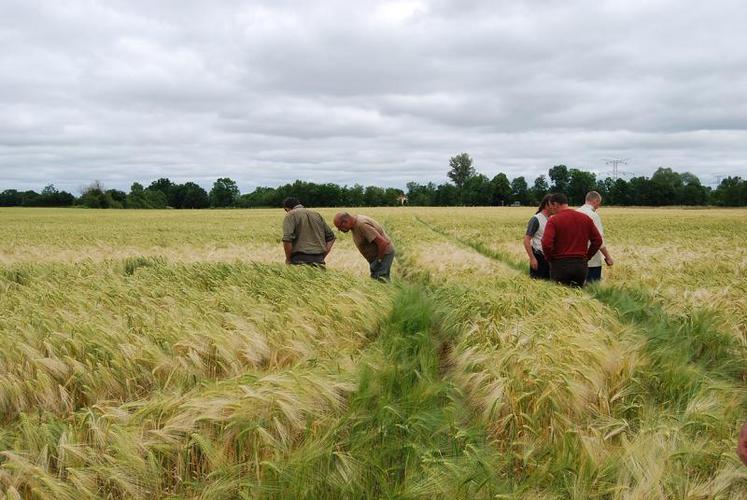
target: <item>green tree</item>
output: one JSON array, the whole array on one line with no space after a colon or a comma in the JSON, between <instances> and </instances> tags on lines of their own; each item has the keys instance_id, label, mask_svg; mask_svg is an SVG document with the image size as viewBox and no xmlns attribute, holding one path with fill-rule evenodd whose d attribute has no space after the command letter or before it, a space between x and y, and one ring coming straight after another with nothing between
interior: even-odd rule
<instances>
[{"instance_id":1,"label":"green tree","mask_svg":"<svg viewBox=\"0 0 747 500\"><path fill-rule=\"evenodd\" d=\"M351 187L347 188L345 196L346 200L345 204L348 206L355 207L363 206L364 202L364 187L359 184L355 184Z\"/></svg>"},{"instance_id":2,"label":"green tree","mask_svg":"<svg viewBox=\"0 0 747 500\"><path fill-rule=\"evenodd\" d=\"M175 185L172 191L173 198L175 205L170 205L175 208L190 209L195 209L206 208L210 206L209 195L205 189L193 182L187 182L180 185Z\"/></svg>"},{"instance_id":3,"label":"green tree","mask_svg":"<svg viewBox=\"0 0 747 500\"><path fill-rule=\"evenodd\" d=\"M465 205L472 206L488 206L492 204L493 187L489 178L482 174L478 174L469 178L463 187L461 195L462 195L462 201Z\"/></svg>"},{"instance_id":4,"label":"green tree","mask_svg":"<svg viewBox=\"0 0 747 500\"><path fill-rule=\"evenodd\" d=\"M522 205L525 206L530 204L530 192L526 180L522 175L513 179L511 183L511 202L518 202Z\"/></svg>"},{"instance_id":5,"label":"green tree","mask_svg":"<svg viewBox=\"0 0 747 500\"><path fill-rule=\"evenodd\" d=\"M548 173L552 183L551 191L555 193L560 193L567 194L568 186L570 181L570 177L568 169L565 165L556 165L551 168Z\"/></svg>"},{"instance_id":6,"label":"green tree","mask_svg":"<svg viewBox=\"0 0 747 500\"><path fill-rule=\"evenodd\" d=\"M235 181L229 178L218 178L215 182L209 194L210 206L215 207L230 207L234 205L238 199L240 194L238 187Z\"/></svg>"},{"instance_id":7,"label":"green tree","mask_svg":"<svg viewBox=\"0 0 747 500\"><path fill-rule=\"evenodd\" d=\"M378 206L386 206L386 192L383 188L375 186L366 186L364 193L364 200L365 206L369 206L373 207Z\"/></svg>"},{"instance_id":8,"label":"green tree","mask_svg":"<svg viewBox=\"0 0 747 500\"><path fill-rule=\"evenodd\" d=\"M400 196L404 195L403 190L396 188L390 188L385 188L385 206L399 206L400 204L399 200Z\"/></svg>"},{"instance_id":9,"label":"green tree","mask_svg":"<svg viewBox=\"0 0 747 500\"><path fill-rule=\"evenodd\" d=\"M468 179L476 174L473 164L472 158L466 153L462 153L450 158L449 163L450 169L447 176L453 181L457 188L461 190Z\"/></svg>"},{"instance_id":10,"label":"green tree","mask_svg":"<svg viewBox=\"0 0 747 500\"><path fill-rule=\"evenodd\" d=\"M147 190L143 188L142 184L136 182L131 185L130 193L127 195L126 206L128 208L139 209L152 209L167 208L168 200L165 194L159 190Z\"/></svg>"},{"instance_id":11,"label":"green tree","mask_svg":"<svg viewBox=\"0 0 747 500\"><path fill-rule=\"evenodd\" d=\"M33 190L28 190L20 193L20 206L37 206L41 195Z\"/></svg>"},{"instance_id":12,"label":"green tree","mask_svg":"<svg viewBox=\"0 0 747 500\"><path fill-rule=\"evenodd\" d=\"M607 177L603 179L598 179L594 188L593 189L597 191L601 195L603 199L605 204L614 204L611 199L610 194L612 188L614 184L614 179Z\"/></svg>"},{"instance_id":13,"label":"green tree","mask_svg":"<svg viewBox=\"0 0 747 500\"><path fill-rule=\"evenodd\" d=\"M438 186L435 193L434 204L437 206L456 206L459 202L459 191L457 187L452 184L446 183Z\"/></svg>"},{"instance_id":14,"label":"green tree","mask_svg":"<svg viewBox=\"0 0 747 500\"><path fill-rule=\"evenodd\" d=\"M703 205L707 204L709 195L708 189L700 184L699 179L698 182L688 182L682 187L681 202L684 205Z\"/></svg>"},{"instance_id":15,"label":"green tree","mask_svg":"<svg viewBox=\"0 0 747 500\"><path fill-rule=\"evenodd\" d=\"M21 202L25 206L33 206L56 207L70 206L74 204L76 198L71 194L64 191L60 191L52 184L48 184L42 191L40 195L28 197Z\"/></svg>"},{"instance_id":16,"label":"green tree","mask_svg":"<svg viewBox=\"0 0 747 500\"><path fill-rule=\"evenodd\" d=\"M683 185L692 184L701 185L701 182L699 178L695 175L689 172L685 172L679 174L681 180L683 184Z\"/></svg>"},{"instance_id":17,"label":"green tree","mask_svg":"<svg viewBox=\"0 0 747 500\"><path fill-rule=\"evenodd\" d=\"M493 193L492 205L504 206L509 204L512 190L510 181L504 173L498 173L491 181Z\"/></svg>"},{"instance_id":18,"label":"green tree","mask_svg":"<svg viewBox=\"0 0 747 500\"><path fill-rule=\"evenodd\" d=\"M596 177L593 173L576 169L571 169L569 173L569 181L566 193L569 199L569 203L573 205L580 205L584 203L586 193L593 190L596 186Z\"/></svg>"},{"instance_id":19,"label":"green tree","mask_svg":"<svg viewBox=\"0 0 747 500\"><path fill-rule=\"evenodd\" d=\"M630 204L642 206L658 204L658 198L655 192L655 186L649 179L643 176L631 178L628 184L628 188Z\"/></svg>"},{"instance_id":20,"label":"green tree","mask_svg":"<svg viewBox=\"0 0 747 500\"><path fill-rule=\"evenodd\" d=\"M667 205L673 205L681 203L681 192L683 185L682 179L678 173L674 172L671 168L659 167L654 173L650 179L651 185L651 203L656 206Z\"/></svg>"},{"instance_id":21,"label":"green tree","mask_svg":"<svg viewBox=\"0 0 747 500\"><path fill-rule=\"evenodd\" d=\"M167 178L159 178L148 186L147 190L156 190L162 192L167 198L169 206L176 208L174 196L174 190L175 184Z\"/></svg>"},{"instance_id":22,"label":"green tree","mask_svg":"<svg viewBox=\"0 0 747 500\"><path fill-rule=\"evenodd\" d=\"M628 182L621 178L619 178L614 180L608 191L609 200L607 202L608 204L625 206L631 204L630 191Z\"/></svg>"},{"instance_id":23,"label":"green tree","mask_svg":"<svg viewBox=\"0 0 747 500\"><path fill-rule=\"evenodd\" d=\"M407 190L408 204L412 206L430 206L435 204L436 186L434 183L423 184L419 184L415 182L409 182L407 185Z\"/></svg>"},{"instance_id":24,"label":"green tree","mask_svg":"<svg viewBox=\"0 0 747 500\"><path fill-rule=\"evenodd\" d=\"M79 201L84 206L91 208L99 208L103 209L110 208L119 208L123 207L120 203L116 202L99 181L94 181L93 183L85 187Z\"/></svg>"},{"instance_id":25,"label":"green tree","mask_svg":"<svg viewBox=\"0 0 747 500\"><path fill-rule=\"evenodd\" d=\"M531 189L532 200L534 204L539 204L543 197L549 192L549 188L546 177L543 175L539 175L535 180Z\"/></svg>"},{"instance_id":26,"label":"green tree","mask_svg":"<svg viewBox=\"0 0 747 500\"><path fill-rule=\"evenodd\" d=\"M0 206L7 207L14 206L18 206L22 204L22 193L21 193L15 189L8 189L0 193Z\"/></svg>"},{"instance_id":27,"label":"green tree","mask_svg":"<svg viewBox=\"0 0 747 500\"><path fill-rule=\"evenodd\" d=\"M731 176L723 179L712 195L714 201L717 205L724 206L747 206L747 180L742 180L739 176L731 177Z\"/></svg>"},{"instance_id":28,"label":"green tree","mask_svg":"<svg viewBox=\"0 0 747 500\"><path fill-rule=\"evenodd\" d=\"M109 189L105 192L114 200L115 206L111 208L122 208L126 206L126 202L127 194L121 190L113 189Z\"/></svg>"},{"instance_id":29,"label":"green tree","mask_svg":"<svg viewBox=\"0 0 747 500\"><path fill-rule=\"evenodd\" d=\"M245 208L258 207L268 207L277 208L281 203L282 199L282 195L277 189L269 187L262 187L260 186L250 193L239 196L238 206Z\"/></svg>"}]
</instances>

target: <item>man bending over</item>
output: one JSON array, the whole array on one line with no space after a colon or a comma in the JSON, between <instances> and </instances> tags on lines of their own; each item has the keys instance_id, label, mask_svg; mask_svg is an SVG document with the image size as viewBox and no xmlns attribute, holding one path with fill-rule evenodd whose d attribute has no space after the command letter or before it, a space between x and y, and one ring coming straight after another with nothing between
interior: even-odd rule
<instances>
[{"instance_id":1,"label":"man bending over","mask_svg":"<svg viewBox=\"0 0 747 500\"><path fill-rule=\"evenodd\" d=\"M363 256L369 263L371 278L383 281L389 281L391 267L394 259L395 251L390 239L380 224L373 219L363 215L352 215L346 212L340 212L335 215L334 224L340 231L345 232L351 231L355 245Z\"/></svg>"}]
</instances>

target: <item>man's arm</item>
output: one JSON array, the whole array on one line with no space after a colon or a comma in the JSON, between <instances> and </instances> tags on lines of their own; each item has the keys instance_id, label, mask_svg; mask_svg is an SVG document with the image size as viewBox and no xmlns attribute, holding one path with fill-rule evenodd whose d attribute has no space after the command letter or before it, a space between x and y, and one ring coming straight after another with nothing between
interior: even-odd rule
<instances>
[{"instance_id":1,"label":"man's arm","mask_svg":"<svg viewBox=\"0 0 747 500\"><path fill-rule=\"evenodd\" d=\"M614 263L614 261L607 249L605 244L599 249L604 256L606 264L611 267Z\"/></svg>"},{"instance_id":2,"label":"man's arm","mask_svg":"<svg viewBox=\"0 0 747 500\"><path fill-rule=\"evenodd\" d=\"M283 223L283 234L282 238L284 251L285 255L285 259L286 263L290 263L291 256L293 243L295 239L295 221L289 214L285 216Z\"/></svg>"},{"instance_id":3,"label":"man's arm","mask_svg":"<svg viewBox=\"0 0 747 500\"><path fill-rule=\"evenodd\" d=\"M608 266L613 265L614 261L608 251L606 247L603 224L602 225L601 218L595 211L593 219L595 226L599 232L599 233L602 238L602 244L599 250L603 255Z\"/></svg>"},{"instance_id":4,"label":"man's arm","mask_svg":"<svg viewBox=\"0 0 747 500\"><path fill-rule=\"evenodd\" d=\"M390 241L385 238L381 235L377 235L373 241L377 247L377 259L380 260L383 258L390 246Z\"/></svg>"},{"instance_id":5,"label":"man's arm","mask_svg":"<svg viewBox=\"0 0 747 500\"><path fill-rule=\"evenodd\" d=\"M601 246L602 246L603 240L593 221L589 218L588 224L590 245L587 252L587 260L594 256Z\"/></svg>"},{"instance_id":6,"label":"man's arm","mask_svg":"<svg viewBox=\"0 0 747 500\"><path fill-rule=\"evenodd\" d=\"M334 233L326 222L326 221L322 219L324 228L325 240L325 253L324 251L325 258L329 254L335 242L336 238Z\"/></svg>"},{"instance_id":7,"label":"man's arm","mask_svg":"<svg viewBox=\"0 0 747 500\"><path fill-rule=\"evenodd\" d=\"M291 260L292 248L292 242L283 241L283 245L285 256L285 260L286 264L289 264Z\"/></svg>"},{"instance_id":8,"label":"man's arm","mask_svg":"<svg viewBox=\"0 0 747 500\"><path fill-rule=\"evenodd\" d=\"M543 252L545 259L549 262L552 258L553 251L554 247L555 233L555 227L554 220L550 219L547 223L545 230L543 234L542 242Z\"/></svg>"},{"instance_id":9,"label":"man's arm","mask_svg":"<svg viewBox=\"0 0 747 500\"><path fill-rule=\"evenodd\" d=\"M326 241L325 246L325 250L324 255L325 257L330 253L333 246L335 242L335 239L330 240Z\"/></svg>"}]
</instances>

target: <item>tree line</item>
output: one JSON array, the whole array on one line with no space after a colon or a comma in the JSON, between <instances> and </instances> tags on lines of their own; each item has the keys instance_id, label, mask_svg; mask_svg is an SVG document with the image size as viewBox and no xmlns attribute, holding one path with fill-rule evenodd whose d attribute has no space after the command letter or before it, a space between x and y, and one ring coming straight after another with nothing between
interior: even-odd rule
<instances>
[{"instance_id":1,"label":"tree line","mask_svg":"<svg viewBox=\"0 0 747 500\"><path fill-rule=\"evenodd\" d=\"M448 182L442 184L409 182L406 190L356 184L352 186L325 183L321 184L299 180L277 187L259 187L242 195L235 181L229 178L217 178L209 192L194 182L175 183L167 178L157 179L146 187L135 181L128 192L106 188L98 181L87 186L79 197L48 184L40 193L8 189L0 193L0 206L54 207L61 206L80 206L92 208L173 208L178 209L279 207L285 197L294 196L313 207L360 206L395 206L406 203L413 206L488 206L535 205L548 192L566 193L571 204L582 204L586 193L592 190L600 192L607 205L638 206L689 205L747 206L747 181L736 176L724 178L715 189L703 185L697 176L688 172L680 173L664 167L658 168L651 177L639 176L629 180L609 177L599 178L595 173L561 165L554 166L534 180L531 187L523 175L510 179L502 172L491 178L477 172L469 155L463 152L449 159Z\"/></svg>"}]
</instances>

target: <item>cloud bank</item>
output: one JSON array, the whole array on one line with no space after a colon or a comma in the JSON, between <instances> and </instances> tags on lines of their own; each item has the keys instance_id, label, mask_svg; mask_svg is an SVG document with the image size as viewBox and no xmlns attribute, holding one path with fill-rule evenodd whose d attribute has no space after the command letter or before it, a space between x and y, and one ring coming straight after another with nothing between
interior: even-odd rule
<instances>
[{"instance_id":1,"label":"cloud bank","mask_svg":"<svg viewBox=\"0 0 747 500\"><path fill-rule=\"evenodd\" d=\"M444 182L450 155L469 151L479 172L533 178L557 163L605 173L604 158L631 158L625 170L649 176L658 165L695 173L707 184L726 174L747 176L747 4L737 0L693 1L425 1L366 2L277 0L272 2L130 1L5 1L0 6L0 187L40 188L48 183L73 191L97 178L109 187L127 189L132 181L148 182L164 175L178 182L193 180L208 188L219 175L236 179L242 191L295 180L403 186L408 180Z\"/></svg>"}]
</instances>

